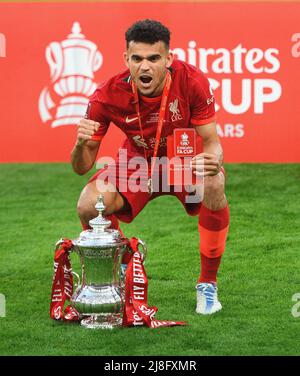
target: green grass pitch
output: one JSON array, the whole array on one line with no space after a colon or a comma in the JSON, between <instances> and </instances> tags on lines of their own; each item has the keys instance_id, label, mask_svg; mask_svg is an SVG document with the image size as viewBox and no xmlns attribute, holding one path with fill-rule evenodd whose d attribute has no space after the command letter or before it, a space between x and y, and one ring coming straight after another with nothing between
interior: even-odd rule
<instances>
[{"instance_id":1,"label":"green grass pitch","mask_svg":"<svg viewBox=\"0 0 300 376\"><path fill-rule=\"evenodd\" d=\"M195 314L195 284L199 270L197 218L187 216L178 201L172 197L159 198L148 205L132 224L121 226L127 236L137 236L144 240L149 248L146 268L149 279L149 304L158 306L157 319L182 320L189 322L187 327L162 328L153 330L144 327L102 331L87 330L78 325L55 322L49 319L49 306L53 267L53 253L55 241L62 237L76 238L81 230L76 212L77 198L88 177L76 176L68 164L1 164L0 169L1 180L0 253L0 292L6 297L6 317L0 317L0 355L300 355L299 331L300 319L292 315L293 295L300 292L300 187L300 166L295 164L288 165L254 164L227 165L227 194L231 211L231 224L229 237L218 278L220 299L223 305L222 311L210 317ZM79 263L75 254L72 258L74 270L79 270Z\"/></svg>"}]
</instances>

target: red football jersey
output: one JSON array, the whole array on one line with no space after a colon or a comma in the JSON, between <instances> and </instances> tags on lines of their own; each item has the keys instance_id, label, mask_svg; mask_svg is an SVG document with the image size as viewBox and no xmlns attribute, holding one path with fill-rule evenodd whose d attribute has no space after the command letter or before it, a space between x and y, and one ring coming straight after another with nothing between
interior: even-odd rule
<instances>
[{"instance_id":1,"label":"red football jersey","mask_svg":"<svg viewBox=\"0 0 300 376\"><path fill-rule=\"evenodd\" d=\"M93 136L93 140L101 140L105 134L111 121L127 135L127 139L122 146L128 150L128 157L140 155L149 157L153 156L161 97L149 97L139 96L139 105L144 139L142 137L130 82L130 71L126 71L113 77L98 87L90 99L87 112L87 118L99 122L101 125L97 133ZM207 124L215 120L214 97L208 80L200 70L179 60L175 60L170 69L172 80L158 152L158 157L167 155L167 136L173 133L174 128L185 128Z\"/></svg>"}]
</instances>

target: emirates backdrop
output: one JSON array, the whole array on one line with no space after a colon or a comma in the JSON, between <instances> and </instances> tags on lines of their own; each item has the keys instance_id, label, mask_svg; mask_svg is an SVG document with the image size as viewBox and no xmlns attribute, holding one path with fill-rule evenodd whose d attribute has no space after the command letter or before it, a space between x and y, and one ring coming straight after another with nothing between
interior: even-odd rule
<instances>
[{"instance_id":1,"label":"emirates backdrop","mask_svg":"<svg viewBox=\"0 0 300 376\"><path fill-rule=\"evenodd\" d=\"M176 57L200 68L208 75L215 97L217 113L217 127L225 152L225 162L300 162L300 108L299 97L300 75L300 3L28 3L0 3L0 107L1 113L0 162L51 162L68 161L76 135L76 124L84 114L89 96L100 82L125 69L122 54L125 48L124 33L134 21L145 18L153 18L159 20L169 27L172 33L171 48ZM125 136L122 132L112 125L101 146L101 155L113 156Z\"/></svg>"}]
</instances>

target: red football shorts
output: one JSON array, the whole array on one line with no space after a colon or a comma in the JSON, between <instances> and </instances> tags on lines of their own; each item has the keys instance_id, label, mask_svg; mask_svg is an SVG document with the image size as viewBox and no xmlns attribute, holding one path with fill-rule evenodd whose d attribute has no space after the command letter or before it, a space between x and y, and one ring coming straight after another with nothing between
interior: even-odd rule
<instances>
[{"instance_id":1,"label":"red football shorts","mask_svg":"<svg viewBox=\"0 0 300 376\"><path fill-rule=\"evenodd\" d=\"M184 185L179 187L170 186L167 192L162 187L162 183L160 183L155 192L150 195L146 188L148 179L150 176L150 170L146 171L142 174L140 170L139 171L140 179L136 180L134 174L138 171L133 169L128 169L127 166L121 168L117 161L114 169L107 166L101 169L89 180L88 184L96 180L101 181L109 182L115 187L125 200L127 210L123 210L119 212L115 212L114 215L123 222L128 223L132 222L133 220L147 204L150 201L158 197L168 195L175 196L182 204L189 215L194 216L198 214L201 206L201 200L199 198L199 194L196 198L195 192L189 192ZM137 181L144 187L143 191L135 188L136 191L132 191L132 181ZM159 181L162 182L162 169L159 170ZM223 167L222 169L223 174L225 173Z\"/></svg>"}]
</instances>

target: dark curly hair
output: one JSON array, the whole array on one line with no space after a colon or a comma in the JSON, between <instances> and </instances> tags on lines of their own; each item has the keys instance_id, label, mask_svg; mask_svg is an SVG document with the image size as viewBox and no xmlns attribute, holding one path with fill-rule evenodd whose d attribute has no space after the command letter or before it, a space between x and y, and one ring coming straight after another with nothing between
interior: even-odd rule
<instances>
[{"instance_id":1,"label":"dark curly hair","mask_svg":"<svg viewBox=\"0 0 300 376\"><path fill-rule=\"evenodd\" d=\"M153 44L160 41L164 42L167 49L169 49L170 39L170 32L166 26L162 25L159 21L149 19L141 20L135 23L126 31L125 36L127 49L131 41L144 43Z\"/></svg>"}]
</instances>

